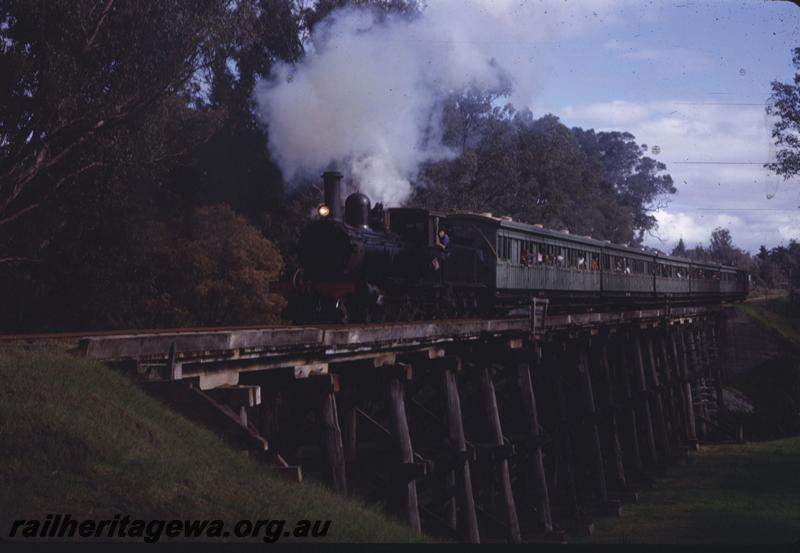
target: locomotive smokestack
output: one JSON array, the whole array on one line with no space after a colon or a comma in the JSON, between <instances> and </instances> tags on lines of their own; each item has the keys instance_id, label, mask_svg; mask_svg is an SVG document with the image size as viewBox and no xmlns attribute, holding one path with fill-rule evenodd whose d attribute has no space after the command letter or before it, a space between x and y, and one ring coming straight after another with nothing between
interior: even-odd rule
<instances>
[{"instance_id":1,"label":"locomotive smokestack","mask_svg":"<svg viewBox=\"0 0 800 553\"><path fill-rule=\"evenodd\" d=\"M329 218L335 220L341 221L343 208L342 203L342 186L341 182L343 175L337 171L326 171L322 176L324 184L324 201L330 212Z\"/></svg>"}]
</instances>

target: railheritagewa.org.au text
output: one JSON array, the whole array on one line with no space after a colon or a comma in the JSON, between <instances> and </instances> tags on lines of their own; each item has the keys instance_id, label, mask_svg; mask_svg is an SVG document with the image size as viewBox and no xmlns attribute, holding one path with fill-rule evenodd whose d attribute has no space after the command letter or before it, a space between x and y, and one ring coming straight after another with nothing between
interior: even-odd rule
<instances>
[{"instance_id":1,"label":"railheritagewa.org.au text","mask_svg":"<svg viewBox=\"0 0 800 553\"><path fill-rule=\"evenodd\" d=\"M219 519L208 520L166 519L142 520L119 514L107 519L75 519L69 514L48 514L45 519L19 519L12 521L8 536L12 539L41 539L60 540L96 538L100 540L119 539L139 539L147 543L155 543L165 538L171 539L192 538L201 540L220 538L236 538L259 539L269 544L284 538L325 538L331 526L331 520L299 520L292 523L281 519L240 520L230 525Z\"/></svg>"}]
</instances>

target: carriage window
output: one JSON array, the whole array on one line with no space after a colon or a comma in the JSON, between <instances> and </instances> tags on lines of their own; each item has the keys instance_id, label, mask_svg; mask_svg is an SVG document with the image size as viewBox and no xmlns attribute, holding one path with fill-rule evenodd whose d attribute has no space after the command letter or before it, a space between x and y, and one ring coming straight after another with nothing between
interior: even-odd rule
<instances>
[{"instance_id":1,"label":"carriage window","mask_svg":"<svg viewBox=\"0 0 800 553\"><path fill-rule=\"evenodd\" d=\"M526 266L530 264L532 255L531 244L528 240L522 240L520 243L520 248L519 261L521 265Z\"/></svg>"},{"instance_id":2,"label":"carriage window","mask_svg":"<svg viewBox=\"0 0 800 553\"><path fill-rule=\"evenodd\" d=\"M556 261L557 266L562 267L566 266L568 253L566 248L560 247L562 248L558 248L557 254Z\"/></svg>"},{"instance_id":3,"label":"carriage window","mask_svg":"<svg viewBox=\"0 0 800 553\"><path fill-rule=\"evenodd\" d=\"M510 238L503 236L498 236L498 246L497 250L498 258L503 259L510 259L510 253L511 249L510 244Z\"/></svg>"},{"instance_id":4,"label":"carriage window","mask_svg":"<svg viewBox=\"0 0 800 553\"><path fill-rule=\"evenodd\" d=\"M633 261L632 259L623 257L622 260L623 272L626 274L631 274L633 271Z\"/></svg>"},{"instance_id":5,"label":"carriage window","mask_svg":"<svg viewBox=\"0 0 800 553\"><path fill-rule=\"evenodd\" d=\"M575 267L579 270L587 270L589 266L590 261L586 251L582 250L577 250L577 257L575 261Z\"/></svg>"}]
</instances>

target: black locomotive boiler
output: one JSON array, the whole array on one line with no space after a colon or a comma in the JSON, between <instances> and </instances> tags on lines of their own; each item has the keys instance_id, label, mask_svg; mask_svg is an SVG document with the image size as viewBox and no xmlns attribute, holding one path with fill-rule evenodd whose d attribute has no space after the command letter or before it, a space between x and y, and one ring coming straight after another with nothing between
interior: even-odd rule
<instances>
[{"instance_id":1,"label":"black locomotive boiler","mask_svg":"<svg viewBox=\"0 0 800 553\"><path fill-rule=\"evenodd\" d=\"M617 307L674 304L710 303L741 300L748 294L750 278L746 272L722 265L694 261L549 229L483 213L443 213L423 209L370 207L370 200L360 192L349 195L342 203L342 174L330 171L323 174L325 203L318 208L318 216L301 233L297 249L300 267L289 282L273 283L273 290L286 296L288 301L284 316L295 323L338 323L499 316L526 311L534 297L547 298L555 310L591 310L612 303Z\"/></svg>"}]
</instances>

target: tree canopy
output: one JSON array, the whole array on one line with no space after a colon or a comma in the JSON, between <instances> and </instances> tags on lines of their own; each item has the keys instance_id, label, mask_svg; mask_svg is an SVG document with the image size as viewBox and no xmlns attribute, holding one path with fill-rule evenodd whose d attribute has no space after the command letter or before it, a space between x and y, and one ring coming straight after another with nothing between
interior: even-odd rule
<instances>
[{"instance_id":1,"label":"tree canopy","mask_svg":"<svg viewBox=\"0 0 800 553\"><path fill-rule=\"evenodd\" d=\"M516 219L621 243L640 243L645 233L657 225L651 210L676 190L664 164L646 156L646 147L639 145L629 132L599 132L577 128L569 129L554 114L535 119L530 111L516 111L511 106L497 107L490 95L468 91L451 99L444 112L444 137L457 154L451 159L428 163L421 170L412 203L429 208L470 210L511 216Z\"/></svg>"},{"instance_id":2,"label":"tree canopy","mask_svg":"<svg viewBox=\"0 0 800 553\"><path fill-rule=\"evenodd\" d=\"M684 239L680 238L670 255L683 257L694 260L716 263L747 269L751 268L752 260L750 254L735 245L730 230L722 227L717 227L712 231L708 245L698 244L693 248L687 248Z\"/></svg>"},{"instance_id":3,"label":"tree canopy","mask_svg":"<svg viewBox=\"0 0 800 553\"><path fill-rule=\"evenodd\" d=\"M771 85L772 91L771 101L766 108L769 115L773 115L776 119L772 132L772 136L779 149L776 154L776 161L765 165L778 174L783 175L785 179L800 175L800 47L794 49L792 59L796 72L791 83L773 81Z\"/></svg>"},{"instance_id":4,"label":"tree canopy","mask_svg":"<svg viewBox=\"0 0 800 553\"><path fill-rule=\"evenodd\" d=\"M124 134L141 131L152 113L160 111L179 94L190 98L200 92L196 76L213 58L214 46L225 41L230 13L223 1L183 2L176 0L146 3L129 0L108 0L101 2L86 0L6 0L2 8L2 54L0 58L0 111L0 225L7 224L34 209L63 186L88 173L101 171L112 162L97 151L112 149ZM176 154L165 140L142 142L161 151L148 153L157 158Z\"/></svg>"},{"instance_id":5,"label":"tree canopy","mask_svg":"<svg viewBox=\"0 0 800 553\"><path fill-rule=\"evenodd\" d=\"M800 288L800 243L796 240L790 240L788 245L782 245L769 249L762 245L755 257L754 277L757 284L767 288L787 288L793 292L792 297L793 301L800 301L800 297L797 293Z\"/></svg>"},{"instance_id":6,"label":"tree canopy","mask_svg":"<svg viewBox=\"0 0 800 553\"><path fill-rule=\"evenodd\" d=\"M682 257L687 257L687 249L685 243L681 237L678 242L671 252L670 255Z\"/></svg>"},{"instance_id":7,"label":"tree canopy","mask_svg":"<svg viewBox=\"0 0 800 553\"><path fill-rule=\"evenodd\" d=\"M189 216L197 207L226 203L248 217L261 237L274 225L272 214L281 209L282 177L270 159L264 130L257 125L249 106L254 79L268 74L275 60L293 61L302 55L300 20L292 2L280 0L220 0L145 2L126 0L1 0L0 11L0 173L0 299L7 308L0 313L0 328L16 330L134 326L170 324L168 318L153 318L142 299L154 293L141 269L152 264L159 251L154 240L142 240L142 230L160 222ZM209 318L195 317L196 324L217 324L219 312L205 311ZM175 225L161 225L162 232L177 233ZM267 257L278 267L282 266L279 255ZM251 267L257 271L261 260L252 259ZM266 311L261 318L268 321L275 313Z\"/></svg>"}]
</instances>

